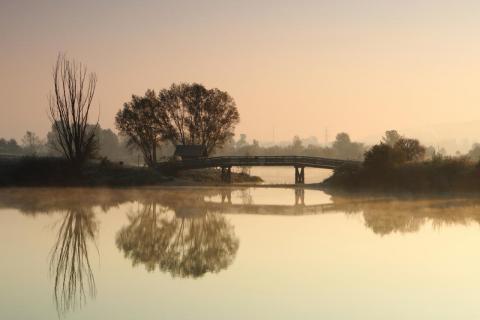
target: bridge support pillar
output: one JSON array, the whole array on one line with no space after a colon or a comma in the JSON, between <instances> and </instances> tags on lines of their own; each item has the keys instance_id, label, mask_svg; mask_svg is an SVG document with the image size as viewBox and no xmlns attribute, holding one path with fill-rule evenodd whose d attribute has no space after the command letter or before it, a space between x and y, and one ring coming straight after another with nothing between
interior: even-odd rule
<instances>
[{"instance_id":1,"label":"bridge support pillar","mask_svg":"<svg viewBox=\"0 0 480 320\"><path fill-rule=\"evenodd\" d=\"M227 183L231 183L231 166L227 166L229 167L221 167L221 178L222 182Z\"/></svg>"},{"instance_id":2,"label":"bridge support pillar","mask_svg":"<svg viewBox=\"0 0 480 320\"><path fill-rule=\"evenodd\" d=\"M304 167L302 166L295 166L295 184L304 184L305 181L304 176Z\"/></svg>"},{"instance_id":3,"label":"bridge support pillar","mask_svg":"<svg viewBox=\"0 0 480 320\"><path fill-rule=\"evenodd\" d=\"M304 206L305 204L304 197L305 199L305 190L302 188L295 188L295 206Z\"/></svg>"},{"instance_id":4,"label":"bridge support pillar","mask_svg":"<svg viewBox=\"0 0 480 320\"><path fill-rule=\"evenodd\" d=\"M224 204L232 204L231 195L231 189L221 190L221 203Z\"/></svg>"}]
</instances>

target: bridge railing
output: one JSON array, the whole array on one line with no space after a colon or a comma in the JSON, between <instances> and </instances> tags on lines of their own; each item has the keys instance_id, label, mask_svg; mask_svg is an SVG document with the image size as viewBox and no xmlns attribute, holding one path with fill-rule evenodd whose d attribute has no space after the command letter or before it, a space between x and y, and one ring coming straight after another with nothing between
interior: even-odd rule
<instances>
[{"instance_id":1,"label":"bridge railing","mask_svg":"<svg viewBox=\"0 0 480 320\"><path fill-rule=\"evenodd\" d=\"M360 163L360 161L335 159L319 157L297 156L222 156L218 157L213 157L197 159L191 159L165 163L159 163L160 166L172 166L181 169L194 168L217 167L240 166L300 166L326 168L335 168L344 165L356 165Z\"/></svg>"}]
</instances>

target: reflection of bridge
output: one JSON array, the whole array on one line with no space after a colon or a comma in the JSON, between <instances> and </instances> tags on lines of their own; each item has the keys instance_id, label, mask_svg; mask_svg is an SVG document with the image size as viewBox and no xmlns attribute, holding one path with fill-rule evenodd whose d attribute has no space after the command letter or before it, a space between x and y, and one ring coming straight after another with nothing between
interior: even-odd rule
<instances>
[{"instance_id":1,"label":"reflection of bridge","mask_svg":"<svg viewBox=\"0 0 480 320\"><path fill-rule=\"evenodd\" d=\"M305 194L304 189L300 188L295 188L295 205L257 204L249 203L233 204L231 198L231 190L223 190L221 194L221 202L204 201L205 207L208 211L224 213L261 214L269 215L287 215L310 214L318 214L336 211L336 206L332 203L312 205L306 205L304 200Z\"/></svg>"},{"instance_id":2,"label":"reflection of bridge","mask_svg":"<svg viewBox=\"0 0 480 320\"><path fill-rule=\"evenodd\" d=\"M173 162L158 163L158 169L182 170L208 168L215 167L222 169L222 182L231 182L231 168L234 166L246 167L257 166L291 166L295 168L295 184L304 183L304 168L307 167L329 169L334 169L343 166L356 165L360 163L359 161L334 159L317 157L297 156L225 156L221 157L216 157L184 160Z\"/></svg>"}]
</instances>

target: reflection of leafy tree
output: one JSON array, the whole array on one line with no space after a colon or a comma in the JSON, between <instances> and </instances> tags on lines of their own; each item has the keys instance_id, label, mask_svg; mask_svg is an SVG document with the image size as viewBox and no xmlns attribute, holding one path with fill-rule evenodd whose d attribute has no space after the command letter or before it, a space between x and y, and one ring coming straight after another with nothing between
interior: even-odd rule
<instances>
[{"instance_id":1,"label":"reflection of leafy tree","mask_svg":"<svg viewBox=\"0 0 480 320\"><path fill-rule=\"evenodd\" d=\"M199 216L190 216L179 218L167 213L165 209L157 213L155 205L145 205L140 213L129 217L130 224L119 231L116 242L118 247L124 252L126 257L132 259L133 265L140 263L145 264L147 270L152 271L158 266L160 270L168 272L174 276L198 278L208 272L217 272L228 267L232 262L238 248L239 241L234 234L233 228L221 215L209 213Z\"/></svg>"},{"instance_id":2,"label":"reflection of leafy tree","mask_svg":"<svg viewBox=\"0 0 480 320\"><path fill-rule=\"evenodd\" d=\"M94 276L92 271L88 254L87 242L94 240L97 227L94 214L90 209L80 209L76 208L66 212L59 229L56 242L52 250L50 265L50 271L54 277L54 296L59 314L63 314L67 311L83 305L86 301L87 293L91 296L95 296L96 290Z\"/></svg>"},{"instance_id":3,"label":"reflection of leafy tree","mask_svg":"<svg viewBox=\"0 0 480 320\"><path fill-rule=\"evenodd\" d=\"M130 223L127 227L122 228L118 234L116 240L117 246L123 250L126 256L132 260L133 265L144 263L148 271L155 270L156 265L161 257L161 253L167 250L170 240L176 231L178 222L175 220L169 220L156 212L156 205L144 205L140 214L128 216Z\"/></svg>"},{"instance_id":4,"label":"reflection of leafy tree","mask_svg":"<svg viewBox=\"0 0 480 320\"><path fill-rule=\"evenodd\" d=\"M384 235L394 232L406 233L411 232L417 232L425 221L425 217L420 217L408 211L390 210L386 208L379 207L377 208L371 208L363 213L365 224L368 228L372 229L373 232L377 234Z\"/></svg>"},{"instance_id":5,"label":"reflection of leafy tree","mask_svg":"<svg viewBox=\"0 0 480 320\"><path fill-rule=\"evenodd\" d=\"M478 199L474 198L459 198L415 199L407 199L353 198L332 197L333 202L332 207L334 211L342 211L351 214L362 212L365 223L365 226L372 230L375 234L385 235L397 232L402 233L417 232L425 223L430 222L434 228L438 228L447 225L459 224L466 225L470 223L476 223L480 224L480 213Z\"/></svg>"}]
</instances>

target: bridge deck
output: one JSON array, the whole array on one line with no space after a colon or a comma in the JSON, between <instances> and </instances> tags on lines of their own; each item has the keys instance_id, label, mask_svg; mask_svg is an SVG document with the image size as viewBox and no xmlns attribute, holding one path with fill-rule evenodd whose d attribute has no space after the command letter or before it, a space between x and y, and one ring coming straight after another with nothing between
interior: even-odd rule
<instances>
[{"instance_id":1,"label":"bridge deck","mask_svg":"<svg viewBox=\"0 0 480 320\"><path fill-rule=\"evenodd\" d=\"M221 167L244 166L248 167L255 166L284 166L307 167L331 169L347 165L357 165L361 161L333 159L318 157L296 156L223 156L221 157L214 157L168 162L159 163L158 166L160 168L164 167L182 170L191 169L196 169L214 167Z\"/></svg>"}]
</instances>

